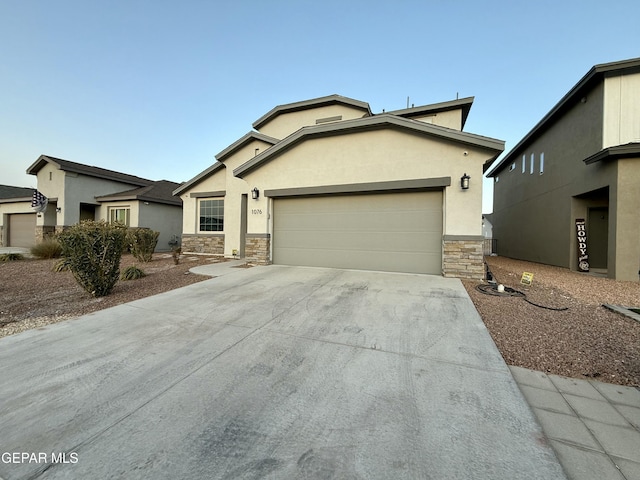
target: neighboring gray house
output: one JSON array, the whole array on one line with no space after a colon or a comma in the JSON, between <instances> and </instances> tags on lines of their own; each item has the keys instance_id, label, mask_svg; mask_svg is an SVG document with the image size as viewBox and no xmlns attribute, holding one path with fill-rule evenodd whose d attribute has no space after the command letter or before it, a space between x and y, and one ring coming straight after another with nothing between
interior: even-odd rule
<instances>
[{"instance_id":1,"label":"neighboring gray house","mask_svg":"<svg viewBox=\"0 0 640 480\"><path fill-rule=\"evenodd\" d=\"M640 58L594 66L487 175L494 179L493 236L497 241L499 255L569 268L577 271L586 259L592 268L603 269L611 279L639 281L640 256ZM575 223L583 219L585 231L579 231ZM578 235L587 240L578 244Z\"/></svg>"},{"instance_id":2,"label":"neighboring gray house","mask_svg":"<svg viewBox=\"0 0 640 480\"><path fill-rule=\"evenodd\" d=\"M49 234L55 233L82 220L104 220L112 222L118 221L132 227L146 227L161 232L156 250L170 250L169 242L182 236L182 203L180 199L172 195L172 191L179 187L178 183L167 181L153 181L135 176L43 155L27 169L27 173L37 176L37 189L49 199L45 213L35 213L31 207L32 189L18 189L11 193L15 197L0 199L0 234L3 246L32 246Z\"/></svg>"}]
</instances>

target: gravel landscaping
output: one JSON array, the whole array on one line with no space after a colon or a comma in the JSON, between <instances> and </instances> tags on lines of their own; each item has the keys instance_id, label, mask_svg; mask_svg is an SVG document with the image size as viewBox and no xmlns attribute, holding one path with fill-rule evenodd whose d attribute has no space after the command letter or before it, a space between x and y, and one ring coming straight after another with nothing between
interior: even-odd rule
<instances>
[{"instance_id":1,"label":"gravel landscaping","mask_svg":"<svg viewBox=\"0 0 640 480\"><path fill-rule=\"evenodd\" d=\"M478 282L464 281L464 285L506 362L512 365L575 378L588 379L629 386L640 386L640 322L606 309L602 304L613 304L639 307L640 303L640 283L615 281L607 278L573 272L567 269L499 257L487 257L486 261L497 282L525 293L528 300L540 305L558 308L569 307L562 312L537 307L518 297L485 295L477 290ZM532 286L525 286L520 283L523 272L534 273Z\"/></svg>"},{"instance_id":2,"label":"gravel landscaping","mask_svg":"<svg viewBox=\"0 0 640 480\"><path fill-rule=\"evenodd\" d=\"M486 295L477 290L479 282L467 281L463 283L507 364L575 378L589 379L629 386L640 386L640 323L604 308L603 303L640 307L640 282L621 282L555 267L498 257L486 257L489 267L498 282L525 293L528 300L543 306L569 309L558 311L537 307L518 297ZM187 256L182 258L179 265L174 264L170 254L155 254L151 262L137 265L148 275L142 279L118 282L111 295L95 299L79 287L69 272L53 273L52 267L56 260L26 260L0 263L0 337L39 327L187 285L210 278L189 273L193 266L225 260L221 257ZM534 276L532 285L526 286L519 284L523 272L532 272ZM130 254L122 258L121 269L136 263Z\"/></svg>"},{"instance_id":3,"label":"gravel landscaping","mask_svg":"<svg viewBox=\"0 0 640 480\"><path fill-rule=\"evenodd\" d=\"M89 313L205 280L211 277L192 274L188 270L198 265L226 261L220 256L182 256L179 264L175 265L171 254L155 253L151 262L145 263L137 262L131 254L123 255L120 270L135 264L148 275L138 280L119 281L110 295L104 297L94 298L79 286L70 272L53 272L52 267L58 260L47 260L27 259L18 261L0 262L0 337L13 334Z\"/></svg>"}]
</instances>

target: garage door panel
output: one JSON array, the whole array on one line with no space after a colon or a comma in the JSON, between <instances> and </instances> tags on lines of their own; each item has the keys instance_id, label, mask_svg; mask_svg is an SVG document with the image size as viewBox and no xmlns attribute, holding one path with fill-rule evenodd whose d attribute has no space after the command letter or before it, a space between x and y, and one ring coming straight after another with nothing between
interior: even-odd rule
<instances>
[{"instance_id":1,"label":"garage door panel","mask_svg":"<svg viewBox=\"0 0 640 480\"><path fill-rule=\"evenodd\" d=\"M302 198L276 199L274 205L274 263L286 264L391 271L440 274L442 258L442 192L429 192Z\"/></svg>"},{"instance_id":2,"label":"garage door panel","mask_svg":"<svg viewBox=\"0 0 640 480\"><path fill-rule=\"evenodd\" d=\"M278 248L299 248L302 244L304 249L325 249L355 251L365 250L373 252L395 252L399 251L420 253L424 251L424 243L433 244L441 241L441 234L434 232L424 232L420 236L408 231L395 233L385 232L376 232L372 238L366 238L362 232L347 232L335 231L323 232L320 236L317 232L305 231L288 231L286 236L278 238ZM371 232L366 232L366 237L371 237Z\"/></svg>"},{"instance_id":3,"label":"garage door panel","mask_svg":"<svg viewBox=\"0 0 640 480\"><path fill-rule=\"evenodd\" d=\"M334 250L328 255L309 256L308 249L291 249L290 255L291 265L298 265L322 267L354 269L373 269L381 271L412 273L424 273L427 269L429 274L441 274L441 256L434 254L420 254L401 252L395 252L390 255L381 255L380 252ZM375 268L363 268L363 265L371 265L373 257L376 257ZM398 269L398 265L404 265L402 269Z\"/></svg>"}]
</instances>

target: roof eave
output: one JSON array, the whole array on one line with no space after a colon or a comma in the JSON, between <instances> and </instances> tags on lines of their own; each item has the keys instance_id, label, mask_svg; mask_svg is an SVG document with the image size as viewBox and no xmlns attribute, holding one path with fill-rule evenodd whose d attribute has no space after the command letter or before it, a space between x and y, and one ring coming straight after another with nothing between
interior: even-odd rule
<instances>
[{"instance_id":1,"label":"roof eave","mask_svg":"<svg viewBox=\"0 0 640 480\"><path fill-rule=\"evenodd\" d=\"M254 140L262 141L269 144L274 145L280 141L280 140L255 131L250 131L242 137L232 144L214 156L219 162L223 162L227 158L241 148L245 146Z\"/></svg>"},{"instance_id":2,"label":"roof eave","mask_svg":"<svg viewBox=\"0 0 640 480\"><path fill-rule=\"evenodd\" d=\"M463 132L457 130L407 119L390 114L381 114L376 116L366 117L329 124L325 124L303 127L273 147L233 170L234 176L241 178L246 174L258 168L264 163L269 161L279 154L307 138L321 136L329 136L345 134L388 127L405 129L427 135L435 136L449 140L493 151L496 158L504 149L504 141Z\"/></svg>"},{"instance_id":3,"label":"roof eave","mask_svg":"<svg viewBox=\"0 0 640 480\"><path fill-rule=\"evenodd\" d=\"M487 177L494 177L502 168L506 164L512 161L512 157L524 146L537 137L546 126L553 119L564 109L571 100L577 97L585 91L592 88L593 84L600 81L606 75L610 75L615 72L621 74L626 70L640 70L640 58L595 65L569 91L503 158L487 175Z\"/></svg>"},{"instance_id":4,"label":"roof eave","mask_svg":"<svg viewBox=\"0 0 640 480\"><path fill-rule=\"evenodd\" d=\"M184 183L172 192L174 196L178 196L196 185L217 171L225 167L223 163L216 161L215 163L205 170L188 181Z\"/></svg>"},{"instance_id":5,"label":"roof eave","mask_svg":"<svg viewBox=\"0 0 640 480\"><path fill-rule=\"evenodd\" d=\"M334 94L328 96L297 102L277 106L272 109L253 123L252 127L258 130L274 118L281 114L304 110L314 108L321 106L339 103L355 107L364 110L367 115L371 115L371 110L368 103L358 100Z\"/></svg>"}]
</instances>

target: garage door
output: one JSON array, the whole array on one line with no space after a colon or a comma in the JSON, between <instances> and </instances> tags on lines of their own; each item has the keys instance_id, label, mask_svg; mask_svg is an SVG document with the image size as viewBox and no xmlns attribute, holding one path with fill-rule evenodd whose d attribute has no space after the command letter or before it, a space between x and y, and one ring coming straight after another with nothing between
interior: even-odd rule
<instances>
[{"instance_id":1,"label":"garage door","mask_svg":"<svg viewBox=\"0 0 640 480\"><path fill-rule=\"evenodd\" d=\"M9 228L8 239L8 245L15 247L32 247L35 243L36 215L35 213L33 214L12 214L8 216L9 219L8 224Z\"/></svg>"},{"instance_id":2,"label":"garage door","mask_svg":"<svg viewBox=\"0 0 640 480\"><path fill-rule=\"evenodd\" d=\"M277 264L315 266L416 273L442 274L442 221L443 211L441 191L423 192L333 196L274 199L273 261Z\"/></svg>"}]
</instances>

